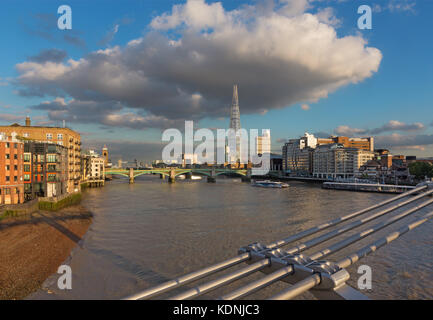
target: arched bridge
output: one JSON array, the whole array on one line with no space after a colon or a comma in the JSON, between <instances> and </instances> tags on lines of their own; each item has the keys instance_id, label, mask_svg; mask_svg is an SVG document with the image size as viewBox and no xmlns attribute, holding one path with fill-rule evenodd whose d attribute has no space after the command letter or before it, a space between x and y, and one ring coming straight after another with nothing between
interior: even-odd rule
<instances>
[{"instance_id":1,"label":"arched bridge","mask_svg":"<svg viewBox=\"0 0 433 320\"><path fill-rule=\"evenodd\" d=\"M188 169L184 168L166 168L144 169L142 170L131 168L128 169L110 169L105 172L106 175L118 175L123 176L129 178L129 183L134 183L134 179L139 176L143 175L152 174L159 174L161 178L168 177L168 181L172 183L174 182L176 177L182 175L186 175L187 179L193 174L205 176L208 178L208 182L215 182L216 177L222 175L241 176L243 181L251 181L251 169L239 169L217 168L211 168L207 169L199 168L192 168Z\"/></svg>"}]
</instances>

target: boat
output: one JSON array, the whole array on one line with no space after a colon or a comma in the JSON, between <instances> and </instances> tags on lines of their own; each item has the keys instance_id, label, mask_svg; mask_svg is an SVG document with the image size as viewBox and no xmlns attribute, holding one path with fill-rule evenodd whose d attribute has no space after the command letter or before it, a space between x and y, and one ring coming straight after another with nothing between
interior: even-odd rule
<instances>
[{"instance_id":1,"label":"boat","mask_svg":"<svg viewBox=\"0 0 433 320\"><path fill-rule=\"evenodd\" d=\"M290 186L286 183L273 181L268 180L264 180L262 181L256 181L252 183L252 185L257 187L276 188L286 188Z\"/></svg>"},{"instance_id":2,"label":"boat","mask_svg":"<svg viewBox=\"0 0 433 320\"><path fill-rule=\"evenodd\" d=\"M202 180L202 177L201 176L193 175L192 175L190 180ZM186 179L186 175L184 174L180 175L176 177L181 180L185 180Z\"/></svg>"}]
</instances>

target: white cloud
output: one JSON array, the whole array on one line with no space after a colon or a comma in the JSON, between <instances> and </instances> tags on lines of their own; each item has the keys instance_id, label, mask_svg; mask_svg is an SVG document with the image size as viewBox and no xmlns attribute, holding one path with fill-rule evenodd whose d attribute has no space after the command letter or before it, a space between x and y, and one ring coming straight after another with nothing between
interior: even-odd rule
<instances>
[{"instance_id":1,"label":"white cloud","mask_svg":"<svg viewBox=\"0 0 433 320\"><path fill-rule=\"evenodd\" d=\"M335 13L333 8L329 7L321 9L317 12L317 14L318 20L329 25L336 26L334 27L339 27L341 24L341 20L336 17Z\"/></svg>"},{"instance_id":2,"label":"white cloud","mask_svg":"<svg viewBox=\"0 0 433 320\"><path fill-rule=\"evenodd\" d=\"M124 107L138 109L137 113L162 117L167 120L192 119L227 116L231 99L231 88L234 83L239 83L241 113L245 114L286 107L301 102L315 102L344 85L357 83L371 77L378 69L383 55L378 49L369 47L361 35L338 37L329 14L325 15L329 21L323 24L324 15L305 13L310 4L302 0L283 1L270 11L258 10L253 6L246 6L230 11L225 10L220 2L208 4L202 0L189 0L184 4L174 6L171 12L155 17L151 23L151 30L141 38L130 41L126 47L117 47L95 52L79 60L71 59L64 63L47 62L39 63L26 61L16 66L19 76L16 80L21 95L69 96L78 101L111 104L115 102Z\"/></svg>"},{"instance_id":3,"label":"white cloud","mask_svg":"<svg viewBox=\"0 0 433 320\"><path fill-rule=\"evenodd\" d=\"M349 136L370 134L375 135L386 132L400 131L405 132L415 132L424 130L425 126L421 123L418 122L409 124L395 120L390 120L389 122L380 127L371 129L365 129L353 128L346 125L342 125L336 128L334 131L336 134Z\"/></svg>"}]
</instances>

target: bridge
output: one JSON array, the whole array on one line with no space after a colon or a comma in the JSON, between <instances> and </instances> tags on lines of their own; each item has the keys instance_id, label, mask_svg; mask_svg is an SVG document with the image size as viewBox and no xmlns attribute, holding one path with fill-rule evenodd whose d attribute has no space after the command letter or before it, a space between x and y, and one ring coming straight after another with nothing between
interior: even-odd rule
<instances>
[{"instance_id":1,"label":"bridge","mask_svg":"<svg viewBox=\"0 0 433 320\"><path fill-rule=\"evenodd\" d=\"M217 168L211 168L207 169L199 168L192 168L188 169L184 168L164 168L146 169L140 170L132 168L127 169L112 169L106 170L105 175L116 175L123 176L129 178L129 183L134 183L135 178L142 175L159 174L161 178L168 177L168 181L174 184L176 176L185 175L187 180L189 178L194 174L208 177L207 178L208 182L216 182L216 177L222 175L238 176L242 178L242 181L246 182L251 181L251 169L239 169Z\"/></svg>"},{"instance_id":2,"label":"bridge","mask_svg":"<svg viewBox=\"0 0 433 320\"><path fill-rule=\"evenodd\" d=\"M222 300L240 299L280 281L289 285L286 289L268 298L272 300L282 300L291 299L308 291L319 299L368 299L365 295L347 284L350 276L346 268L360 261L365 257L433 218L433 211L426 213L418 211L433 204L433 181L419 185L414 189L393 197L369 207L321 224L317 226L266 245L258 242L239 248L237 256L197 271L179 277L125 298L130 300L149 299L165 294L172 295L167 299L176 300L192 299L209 293L218 288L222 288L254 273L262 272L264 276L245 285L230 290L218 298ZM418 217L412 219L397 230L391 231L386 235L355 251L351 251L343 258L337 261L329 260L328 257L364 239L371 239L373 234L405 218L408 218L415 213L421 213ZM354 233L341 240L334 239L380 218L385 218L376 224ZM236 266L241 268L216 277L218 273ZM328 241L330 242L319 249L315 247ZM313 249L312 253L307 254L303 251ZM181 287L189 285L183 292ZM200 280L204 283L192 284ZM331 227L333 230L322 233ZM314 235L313 239L304 239ZM282 248L292 244L288 249Z\"/></svg>"}]
</instances>

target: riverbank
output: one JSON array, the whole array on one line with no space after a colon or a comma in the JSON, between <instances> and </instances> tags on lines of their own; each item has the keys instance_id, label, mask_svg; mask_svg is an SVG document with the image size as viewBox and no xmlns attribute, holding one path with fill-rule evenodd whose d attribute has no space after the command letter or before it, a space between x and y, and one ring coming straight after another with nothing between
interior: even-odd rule
<instances>
[{"instance_id":1,"label":"riverbank","mask_svg":"<svg viewBox=\"0 0 433 320\"><path fill-rule=\"evenodd\" d=\"M57 272L57 268L67 259L71 251L79 242L87 231L92 221L92 213L81 205L75 205L56 212L38 211L23 217L1 219L0 225L0 299L21 299L37 290L50 275Z\"/></svg>"}]
</instances>

